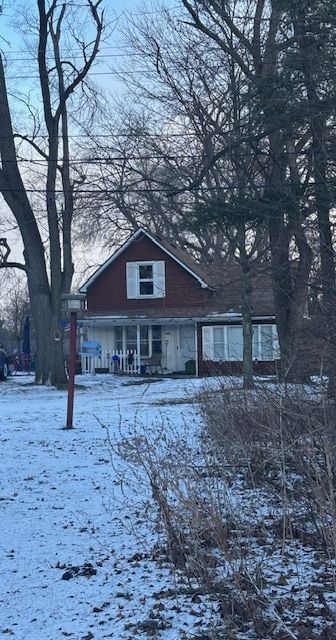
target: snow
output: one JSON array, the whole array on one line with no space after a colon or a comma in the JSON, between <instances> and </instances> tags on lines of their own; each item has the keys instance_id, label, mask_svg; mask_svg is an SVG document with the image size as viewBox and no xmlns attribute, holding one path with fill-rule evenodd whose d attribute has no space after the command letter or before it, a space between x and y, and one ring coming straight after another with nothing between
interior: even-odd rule
<instances>
[{"instance_id":1,"label":"snow","mask_svg":"<svg viewBox=\"0 0 336 640\"><path fill-rule=\"evenodd\" d=\"M152 638L175 640L213 637L203 629L219 628L222 624L216 599L192 591L181 572L174 571L166 555L162 527L147 483L141 482L141 470L127 464L127 440L145 434L148 443L155 443L157 455L165 465L175 434L185 448L192 447L193 465L198 465L197 439L202 423L194 397L204 388L204 381L190 378L153 380L113 375L78 375L75 395L74 430L65 430L66 392L34 385L32 376L17 375L0 384L0 453L1 469L0 492L1 527L0 610L0 634L20 640L57 640L68 637L74 640L124 640ZM236 476L221 492L228 514L232 512L241 524L241 542L246 550L245 565L252 575L260 564L264 578L263 599L269 600L272 617L278 621L279 615L270 603L281 604L286 610L285 621L310 620L310 602L315 626L321 625L321 639L325 629L319 591L332 612L336 609L330 567L307 545L291 539L284 550L272 531L272 520L276 526L279 513L262 489L247 489ZM239 399L241 379L206 380L206 389L230 384ZM215 478L204 476L203 485L220 482ZM178 464L179 449L173 449L173 464ZM227 568L224 562L218 571L224 580ZM240 640L255 636L236 633ZM314 397L317 391L309 387L308 392Z\"/></svg>"},{"instance_id":2,"label":"snow","mask_svg":"<svg viewBox=\"0 0 336 640\"><path fill-rule=\"evenodd\" d=\"M133 384L133 379L110 376L79 376L75 397L74 430L65 430L66 392L52 388L34 386L30 376L17 376L0 385L0 442L1 472L0 497L1 520L0 633L21 640L56 640L67 637L88 639L119 638L147 637L148 621L159 611L160 639L172 640L191 629L201 615L211 621L211 607L202 608L202 598L197 605L186 597L164 598L159 595L174 588L175 578L169 563L153 551L159 548L160 532L152 527L153 514L144 512L143 507L116 478L108 438L115 439L135 421L152 427L168 413L176 426L183 419L178 399L193 397L202 383L198 380L163 380L150 384ZM194 405L183 405L183 418L194 418ZM162 405L162 400L173 400L176 404Z\"/></svg>"}]
</instances>

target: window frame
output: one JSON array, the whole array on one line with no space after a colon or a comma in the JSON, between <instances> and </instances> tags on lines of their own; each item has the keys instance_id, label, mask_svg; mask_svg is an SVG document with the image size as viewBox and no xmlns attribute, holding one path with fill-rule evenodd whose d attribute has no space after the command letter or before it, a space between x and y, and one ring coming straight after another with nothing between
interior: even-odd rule
<instances>
[{"instance_id":1,"label":"window frame","mask_svg":"<svg viewBox=\"0 0 336 640\"><path fill-rule=\"evenodd\" d=\"M154 261L150 262L137 262L137 293L138 297L143 298L151 298L155 296L154 289ZM141 285L142 283L146 284L151 282L152 288L152 293L148 294L141 294ZM141 277L141 267L151 267L152 274L151 278L145 278Z\"/></svg>"},{"instance_id":2,"label":"window frame","mask_svg":"<svg viewBox=\"0 0 336 640\"><path fill-rule=\"evenodd\" d=\"M146 358L150 357L155 353L162 353L162 325L140 325L140 358ZM129 350L135 352L137 348L137 344L135 340L129 340L129 329L136 329L136 325L116 325L114 328L114 349L123 353L125 353ZM158 328L153 337L153 328ZM117 337L121 332L121 337L117 338ZM119 347L117 346L117 342L119 342Z\"/></svg>"},{"instance_id":3,"label":"window frame","mask_svg":"<svg viewBox=\"0 0 336 640\"><path fill-rule=\"evenodd\" d=\"M202 330L202 340L203 360L217 362L242 362L244 359L238 360L233 357L229 357L229 345L228 334L230 328L239 328L243 331L242 325L237 325L230 324L226 325L203 325ZM273 361L280 358L278 336L275 323L253 323L253 332L256 337L253 343L253 360L264 361ZM265 352L265 346L263 346L262 337L264 327L272 327L272 356L268 358L262 357ZM222 330L222 340L214 340L214 332L219 329ZM223 357L216 355L216 344L222 346Z\"/></svg>"},{"instance_id":4,"label":"window frame","mask_svg":"<svg viewBox=\"0 0 336 640\"><path fill-rule=\"evenodd\" d=\"M126 263L126 291L127 299L158 299L166 297L165 264L164 260L145 260L143 261L131 261ZM152 278L140 278L140 271L141 267L151 267L152 271ZM141 294L141 283L151 283L153 292L149 294Z\"/></svg>"}]
</instances>

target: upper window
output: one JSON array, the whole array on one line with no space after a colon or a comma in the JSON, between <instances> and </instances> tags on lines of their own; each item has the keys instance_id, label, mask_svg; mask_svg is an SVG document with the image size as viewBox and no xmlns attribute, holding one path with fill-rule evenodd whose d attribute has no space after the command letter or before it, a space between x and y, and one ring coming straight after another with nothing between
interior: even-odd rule
<instances>
[{"instance_id":1,"label":"upper window","mask_svg":"<svg viewBox=\"0 0 336 640\"><path fill-rule=\"evenodd\" d=\"M126 275L127 297L129 299L154 298L165 298L165 265L164 261L160 261L146 262L142 261L140 262L130 262L126 263Z\"/></svg>"},{"instance_id":2,"label":"upper window","mask_svg":"<svg viewBox=\"0 0 336 640\"><path fill-rule=\"evenodd\" d=\"M139 273L138 271L139 279L139 292L140 296L153 295L154 291L154 283L153 264L148 264L144 265L138 265Z\"/></svg>"}]
</instances>

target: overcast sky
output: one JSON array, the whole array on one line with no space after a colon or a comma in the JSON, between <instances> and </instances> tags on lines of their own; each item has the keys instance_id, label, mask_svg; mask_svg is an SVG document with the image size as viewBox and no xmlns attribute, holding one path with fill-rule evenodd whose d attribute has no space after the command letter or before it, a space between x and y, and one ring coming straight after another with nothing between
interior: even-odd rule
<instances>
[{"instance_id":1,"label":"overcast sky","mask_svg":"<svg viewBox=\"0 0 336 640\"><path fill-rule=\"evenodd\" d=\"M22 103L17 98L20 93L24 96L29 94L31 100L40 99L40 95L37 86L37 76L35 62L35 54L26 49L24 35L15 29L22 16L22 7L36 10L37 0L0 0L0 6L2 10L0 17L0 49L4 54L6 62L6 77L11 103L11 109L15 111L15 116L19 115L23 109ZM123 91L123 86L117 80L113 67L120 55L127 56L129 52L122 45L122 37L118 27L123 21L127 14L139 15L144 11L160 11L160 4L154 0L148 0L148 7L142 0L103 0L101 7L105 8L107 24L116 25L112 34L108 40L102 43L98 59L98 65L92 70L91 75L104 89L112 94L118 94ZM0 236L8 237L12 250L12 259L20 260L22 255L22 246L19 234L15 229L10 229L11 224L6 224L4 228L0 221ZM166 4L175 7L179 4L179 0L166 0ZM0 211L6 211L6 207L0 195ZM134 57L131 63L134 72ZM34 66L30 66L30 61L34 60ZM129 61L125 60L126 66Z\"/></svg>"},{"instance_id":2,"label":"overcast sky","mask_svg":"<svg viewBox=\"0 0 336 640\"><path fill-rule=\"evenodd\" d=\"M21 18L21 7L36 7L37 0L0 0L0 5L2 12L0 16L0 49L4 54L8 64L6 72L8 86L11 90L11 85L15 85L15 90L26 91L31 91L27 70L23 70L19 60L22 55L23 41L22 35L15 30L15 26ZM110 42L105 42L101 48L101 56L99 65L93 73L97 74L97 79L105 88L114 92L120 90L110 68L107 53L113 53L114 47L118 47L117 41L121 39L118 30L118 19ZM107 21L111 22L116 18L120 18L120 22L127 12L140 13L139 0L105 0L102 4L105 8ZM21 241L17 232L0 228L0 235L6 235L12 248L12 258L19 259L21 252ZM5 206L0 196L0 208ZM102 52L105 47L106 51Z\"/></svg>"}]
</instances>

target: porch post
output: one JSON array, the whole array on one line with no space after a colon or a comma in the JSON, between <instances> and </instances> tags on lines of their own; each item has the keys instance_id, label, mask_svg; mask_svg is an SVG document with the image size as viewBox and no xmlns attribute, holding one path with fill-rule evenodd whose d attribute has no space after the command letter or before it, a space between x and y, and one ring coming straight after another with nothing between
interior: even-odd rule
<instances>
[{"instance_id":1,"label":"porch post","mask_svg":"<svg viewBox=\"0 0 336 640\"><path fill-rule=\"evenodd\" d=\"M137 325L137 362L138 372L140 375L141 371L140 366L141 366L140 353L140 325Z\"/></svg>"}]
</instances>

